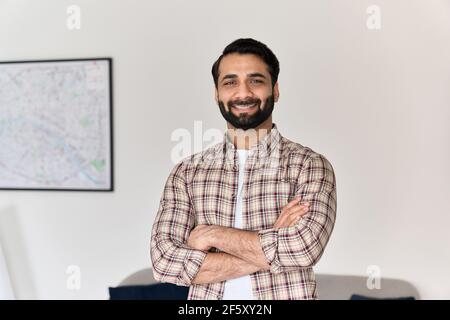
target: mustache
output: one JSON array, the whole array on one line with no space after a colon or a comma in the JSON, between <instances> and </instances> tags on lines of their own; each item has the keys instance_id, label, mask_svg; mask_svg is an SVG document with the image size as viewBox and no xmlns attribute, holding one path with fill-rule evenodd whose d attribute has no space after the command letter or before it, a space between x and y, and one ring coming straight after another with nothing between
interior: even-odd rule
<instances>
[{"instance_id":1,"label":"mustache","mask_svg":"<svg viewBox=\"0 0 450 320\"><path fill-rule=\"evenodd\" d=\"M232 107L236 105L250 105L255 104L255 103L259 105L261 104L261 100L257 98L249 98L251 99L241 100L236 100L228 102L228 107Z\"/></svg>"}]
</instances>

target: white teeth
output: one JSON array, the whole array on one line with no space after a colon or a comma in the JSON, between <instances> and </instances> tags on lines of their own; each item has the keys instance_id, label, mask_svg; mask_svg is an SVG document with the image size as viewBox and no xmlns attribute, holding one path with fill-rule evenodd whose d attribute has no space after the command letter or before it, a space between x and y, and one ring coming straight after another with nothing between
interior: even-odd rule
<instances>
[{"instance_id":1,"label":"white teeth","mask_svg":"<svg viewBox=\"0 0 450 320\"><path fill-rule=\"evenodd\" d=\"M239 109L244 109L251 108L257 105L255 104L257 103L250 105L235 105L235 107Z\"/></svg>"}]
</instances>

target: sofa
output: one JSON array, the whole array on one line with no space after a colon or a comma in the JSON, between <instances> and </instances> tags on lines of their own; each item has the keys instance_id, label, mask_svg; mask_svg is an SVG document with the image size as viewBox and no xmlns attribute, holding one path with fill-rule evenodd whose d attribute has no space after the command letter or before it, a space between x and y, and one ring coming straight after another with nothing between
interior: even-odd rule
<instances>
[{"instance_id":1,"label":"sofa","mask_svg":"<svg viewBox=\"0 0 450 320\"><path fill-rule=\"evenodd\" d=\"M325 274L317 273L316 278L318 297L321 300L340 300L391 299L406 299L417 300L421 298L418 291L411 283L403 280L388 278L381 278L380 289L369 289L367 286L367 277L352 275L341 275ZM128 295L132 293L129 297L130 299L142 297L142 292L149 292L148 289L157 290L163 293L162 299L172 298L177 299L184 299L187 295L188 287L183 287L170 284L165 284L159 283L154 279L152 269L147 268L133 273L125 278L115 287L110 287L110 295L111 299L127 299ZM148 294L143 298L151 299L157 296L152 293Z\"/></svg>"}]
</instances>

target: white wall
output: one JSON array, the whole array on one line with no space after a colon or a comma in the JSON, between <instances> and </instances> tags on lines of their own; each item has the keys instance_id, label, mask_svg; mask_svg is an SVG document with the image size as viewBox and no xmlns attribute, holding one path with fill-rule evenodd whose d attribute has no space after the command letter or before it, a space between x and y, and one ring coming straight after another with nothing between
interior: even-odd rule
<instances>
[{"instance_id":1,"label":"white wall","mask_svg":"<svg viewBox=\"0 0 450 320\"><path fill-rule=\"evenodd\" d=\"M253 37L269 44L280 60L280 100L274 111L274 119L282 134L325 155L335 167L338 186L338 218L332 239L317 268L318 272L365 275L368 265L379 265L383 276L405 279L416 285L424 298L450 299L450 207L449 203L450 121L450 1L282 1L151 1L48 1L0 1L0 60L47 59L110 56L114 59L114 113L115 189L113 193L19 191L0 191L0 240L8 265L16 298L59 299L108 298L107 287L116 285L124 276L149 265L149 237L164 182L172 166L170 134L179 127L193 131L194 120L203 120L203 129L214 128L225 129L225 124L213 99L213 84L209 68L224 46L238 37ZM69 31L66 27L66 7L71 4L79 5L82 11L81 30ZM368 30L366 8L372 4L380 5L382 17L380 31ZM81 290L68 290L66 269L70 265L80 265L82 278Z\"/></svg>"}]
</instances>

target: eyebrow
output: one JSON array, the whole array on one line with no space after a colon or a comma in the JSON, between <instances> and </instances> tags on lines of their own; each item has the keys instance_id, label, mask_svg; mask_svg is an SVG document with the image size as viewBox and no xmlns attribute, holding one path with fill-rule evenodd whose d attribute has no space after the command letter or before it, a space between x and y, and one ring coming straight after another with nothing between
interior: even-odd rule
<instances>
[{"instance_id":1,"label":"eyebrow","mask_svg":"<svg viewBox=\"0 0 450 320\"><path fill-rule=\"evenodd\" d=\"M253 73L247 74L247 77L252 78L260 77L266 79L267 79L267 77L261 73L257 72ZM236 74L228 74L224 76L221 81L222 82L227 79L234 79L238 77Z\"/></svg>"}]
</instances>

